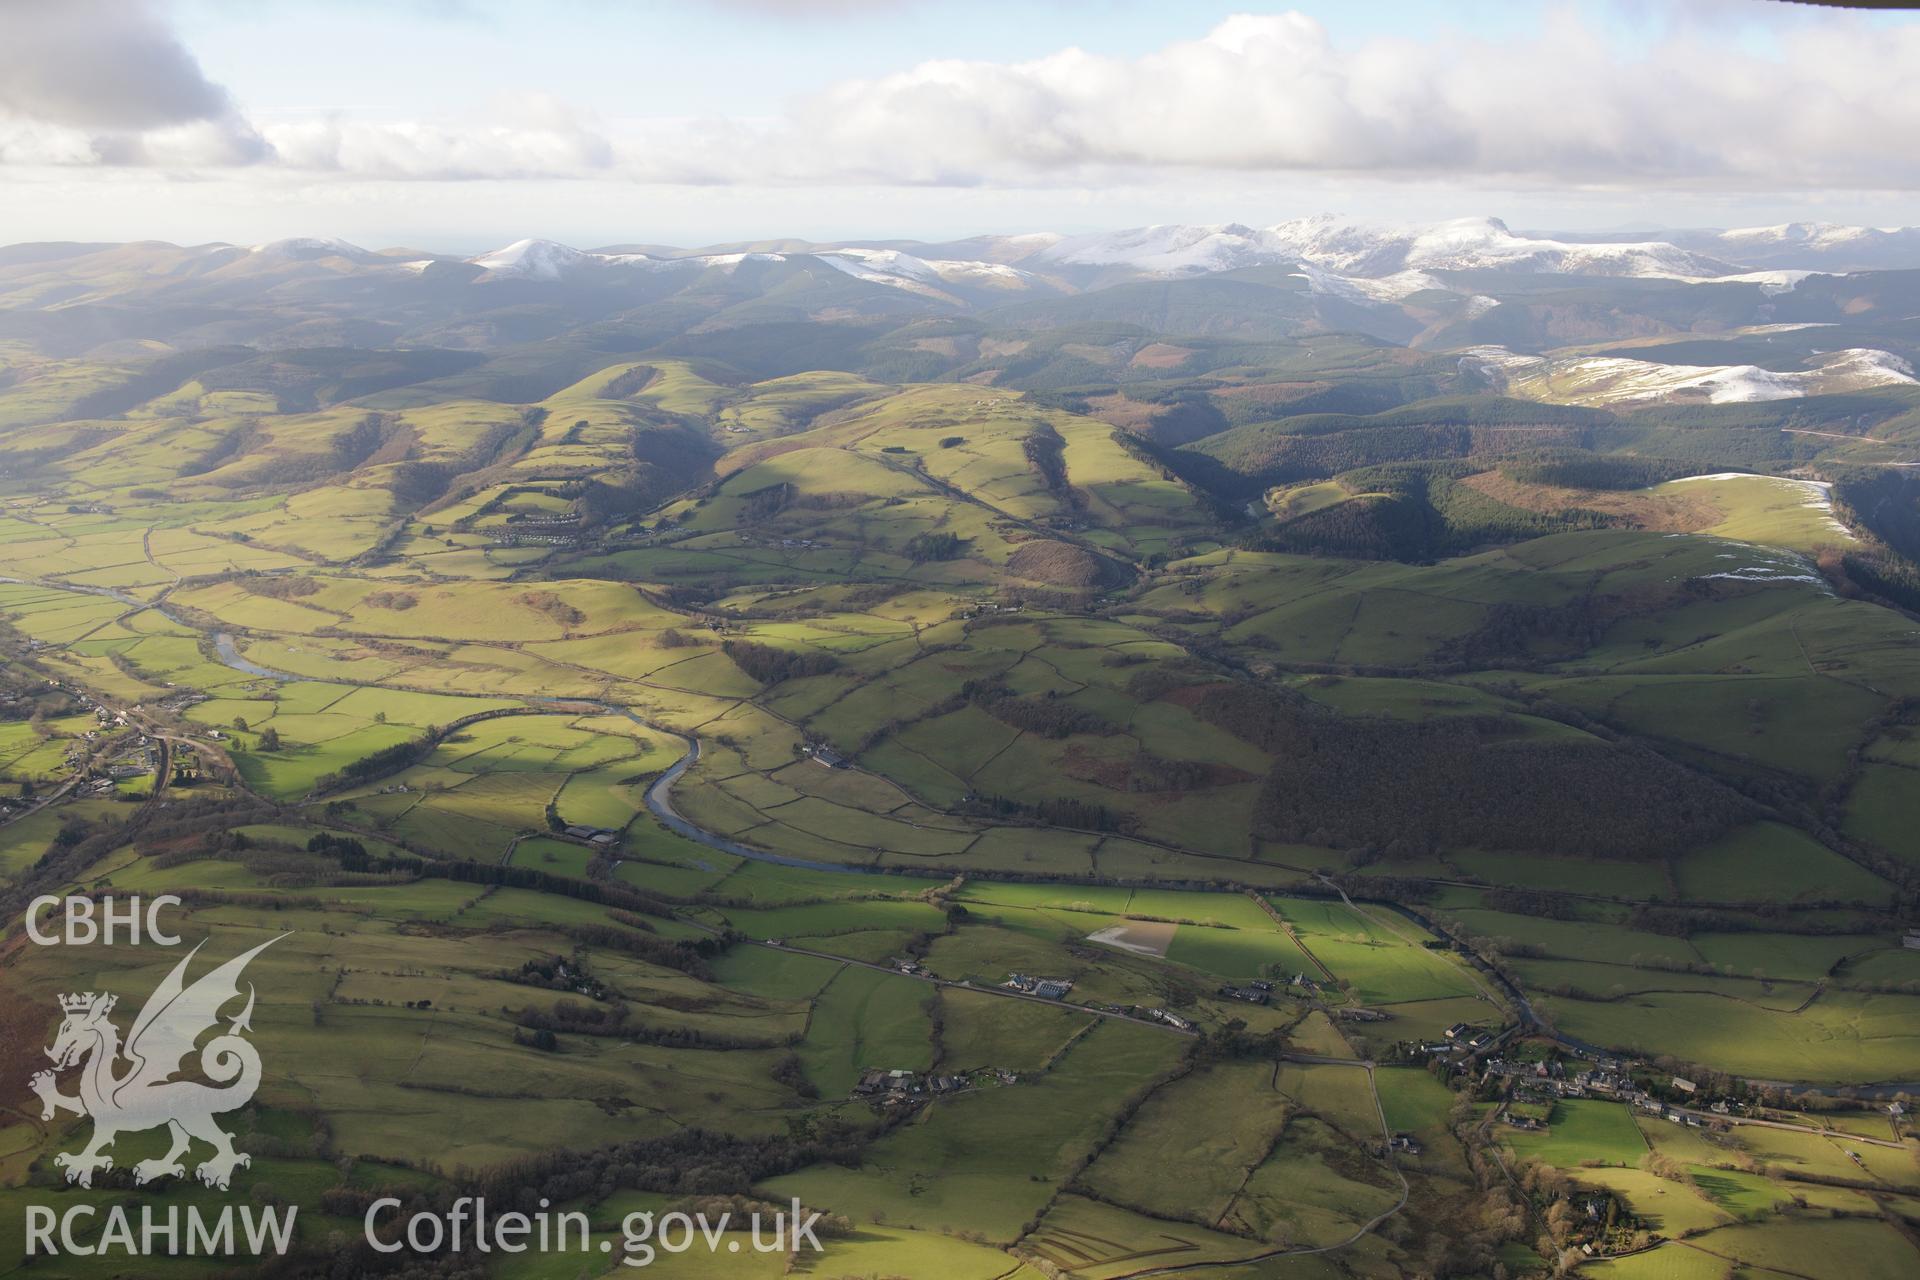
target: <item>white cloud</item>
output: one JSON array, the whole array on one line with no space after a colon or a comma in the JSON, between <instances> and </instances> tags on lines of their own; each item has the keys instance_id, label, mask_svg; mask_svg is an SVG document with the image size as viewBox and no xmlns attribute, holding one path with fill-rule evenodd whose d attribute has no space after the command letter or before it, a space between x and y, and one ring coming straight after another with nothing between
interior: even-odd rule
<instances>
[{"instance_id":1,"label":"white cloud","mask_svg":"<svg viewBox=\"0 0 1920 1280\"><path fill-rule=\"evenodd\" d=\"M1633 47L1565 12L1531 36L1460 30L1423 42L1387 37L1340 45L1303 13L1230 17L1204 36L1128 59L1069 49L1028 62L932 60L888 76L830 84L773 119L652 119L603 122L577 114L549 95L518 95L479 117L400 120L318 117L246 125L141 3L132 27L73 57L83 70L133 60L146 69L140 94L46 89L57 75L10 85L0 58L0 163L45 165L132 164L167 169L254 163L319 176L388 180L599 178L658 184L851 185L1022 187L1191 181L1195 175L1357 175L1411 182L1444 179L1505 185L1709 191L1920 190L1920 100L1920 23L1867 25L1841 15L1793 22L1790 40L1746 40L1723 24L1681 23ZM73 23L40 22L42 47L70 49ZM24 9L46 19L52 0L27 0Z\"/></svg>"},{"instance_id":2,"label":"white cloud","mask_svg":"<svg viewBox=\"0 0 1920 1280\"><path fill-rule=\"evenodd\" d=\"M1553 182L1920 186L1920 151L1894 142L1920 131L1920 25L1876 30L1841 19L1797 32L1789 57L1776 57L1684 28L1653 47L1623 51L1570 15L1554 20L1540 36L1514 42L1469 32L1423 43L1383 38L1342 49L1305 14L1230 17L1206 36L1130 60L1069 50L1029 63L931 62L879 79L841 84L799 108L784 142L817 165L912 181L1029 181L1099 169L1351 172L1402 176L1465 175Z\"/></svg>"},{"instance_id":3,"label":"white cloud","mask_svg":"<svg viewBox=\"0 0 1920 1280\"><path fill-rule=\"evenodd\" d=\"M55 124L116 129L138 129L215 118L229 107L225 91L206 78L193 57L143 0L10 0L0 7L0 112Z\"/></svg>"},{"instance_id":4,"label":"white cloud","mask_svg":"<svg viewBox=\"0 0 1920 1280\"><path fill-rule=\"evenodd\" d=\"M212 82L145 0L8 0L0 6L0 161L11 164L77 165L221 166L252 163L267 157L265 144L235 109L225 89Z\"/></svg>"},{"instance_id":5,"label":"white cloud","mask_svg":"<svg viewBox=\"0 0 1920 1280\"><path fill-rule=\"evenodd\" d=\"M603 173L614 165L614 147L597 127L548 94L517 94L500 98L487 121L465 124L426 122L367 122L336 119L305 121L267 127L266 135L281 163L291 168L346 173L361 177L437 179L577 177Z\"/></svg>"}]
</instances>

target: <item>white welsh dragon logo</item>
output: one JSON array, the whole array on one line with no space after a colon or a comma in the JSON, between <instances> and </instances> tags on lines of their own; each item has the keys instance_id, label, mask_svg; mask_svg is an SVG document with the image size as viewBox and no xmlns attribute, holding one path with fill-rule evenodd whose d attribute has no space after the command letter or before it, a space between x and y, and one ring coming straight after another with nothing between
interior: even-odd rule
<instances>
[{"instance_id":1,"label":"white welsh dragon logo","mask_svg":"<svg viewBox=\"0 0 1920 1280\"><path fill-rule=\"evenodd\" d=\"M196 1138L214 1146L215 1154L196 1167L198 1179L212 1188L227 1189L234 1168L250 1165L250 1157L233 1149L231 1136L214 1123L213 1116L241 1108L252 1098L262 1078L259 1054L242 1034L250 1031L255 992L248 983L246 1005L227 1030L208 1041L199 1051L199 1072L214 1084L175 1079L202 1033L219 1025L219 1011L239 994L240 973L279 936L238 956L187 986L182 978L199 945L175 966L140 1011L123 1048L118 1028L108 1018L118 998L110 994L74 994L59 998L65 1015L49 1055L55 1070L38 1072L29 1084L43 1102L43 1120L65 1110L93 1118L93 1137L84 1150L54 1156L69 1182L89 1188L94 1170L112 1169L112 1158L104 1153L118 1134L168 1126L172 1143L166 1155L134 1165L136 1183L186 1174L181 1159ZM54 1073L81 1065L77 1098L59 1093Z\"/></svg>"}]
</instances>

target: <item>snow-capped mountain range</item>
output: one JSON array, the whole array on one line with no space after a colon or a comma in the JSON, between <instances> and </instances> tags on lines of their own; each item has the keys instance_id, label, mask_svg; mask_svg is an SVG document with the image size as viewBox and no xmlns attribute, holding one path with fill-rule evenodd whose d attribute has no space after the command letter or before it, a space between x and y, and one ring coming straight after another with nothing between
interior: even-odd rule
<instances>
[{"instance_id":1,"label":"snow-capped mountain range","mask_svg":"<svg viewBox=\"0 0 1920 1280\"><path fill-rule=\"evenodd\" d=\"M1360 280L1382 280L1435 271L1494 270L1521 273L1709 279L1741 274L1742 267L1664 242L1588 243L1516 235L1497 219L1466 219L1413 228L1376 228L1324 216L1257 228L1236 224L1205 226L1172 224L1067 237L1032 235L974 242L986 252L978 259L964 259L855 245L813 247L808 254L860 278L890 283L1002 280L1015 287L1039 275L1071 273L1080 268L1106 268L1149 277L1178 277L1265 266L1312 267L1318 275ZM592 253L543 240L525 240L466 260L494 276L551 280L594 268L680 269L732 265L749 258L779 261L795 255L782 253L666 256L622 252ZM1437 286L1428 276L1408 285Z\"/></svg>"},{"instance_id":2,"label":"snow-capped mountain range","mask_svg":"<svg viewBox=\"0 0 1920 1280\"><path fill-rule=\"evenodd\" d=\"M1541 276L1605 286L1614 280L1757 286L1763 295L1798 291L1808 275L1920 267L1920 230L1790 222L1779 226L1634 235L1516 231L1494 217L1392 227L1320 215L1262 226L1172 224L1070 236L1047 233L978 236L946 242L777 240L688 250L645 243L586 248L529 238L471 256L407 249L372 250L333 238L293 238L262 244L34 244L0 247L0 311L57 297L66 302L170 298L177 305L234 304L270 287L285 301L337 304L379 293L402 305L426 288L430 310L455 311L518 303L515 292L564 291L608 315L689 291L706 307L765 297L794 314L833 316L985 310L1021 302L1053 302L1141 283L1199 281L1237 271L1283 295L1295 291L1318 325L1350 326L1404 341L1441 321L1473 320ZM1158 303L1122 294L1104 311L1089 298L1072 315L1149 318ZM1197 302L1202 317L1234 311L1224 303Z\"/></svg>"},{"instance_id":3,"label":"snow-capped mountain range","mask_svg":"<svg viewBox=\"0 0 1920 1280\"><path fill-rule=\"evenodd\" d=\"M1324 215L1263 226L1170 224L1070 236L1047 233L980 237L944 245L820 244L772 252L585 251L547 240L527 239L463 260L494 280L558 281L605 270L687 271L810 258L856 278L928 295L944 295L954 286L1018 291L1042 286L1074 290L1138 278L1178 278L1260 267L1291 267L1316 291L1385 302L1425 289L1460 289L1434 273L1486 272L1757 283L1787 289L1806 272L1854 270L1858 261L1920 267L1920 229L1886 229L1807 223L1629 239L1517 233L1496 217L1468 218L1414 226L1381 226ZM336 241L292 241L301 257L317 256ZM342 254L362 262L372 254L339 244ZM422 259L399 264L418 270L439 259Z\"/></svg>"},{"instance_id":4,"label":"snow-capped mountain range","mask_svg":"<svg viewBox=\"0 0 1920 1280\"><path fill-rule=\"evenodd\" d=\"M581 271L602 268L627 268L657 271L736 267L748 261L781 262L796 257L813 257L857 278L881 279L889 283L901 281L935 282L967 278L1017 280L1032 274L1001 263L927 259L897 250L860 247L822 247L803 254L772 252L696 253L673 256L642 253L584 251L551 241L530 238L465 260L495 277L556 280Z\"/></svg>"}]
</instances>

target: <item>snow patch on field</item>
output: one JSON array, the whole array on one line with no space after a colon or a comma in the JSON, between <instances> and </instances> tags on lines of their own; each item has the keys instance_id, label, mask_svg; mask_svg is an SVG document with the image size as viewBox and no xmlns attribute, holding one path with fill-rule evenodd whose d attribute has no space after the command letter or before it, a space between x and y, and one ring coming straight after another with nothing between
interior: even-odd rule
<instances>
[{"instance_id":1,"label":"snow patch on field","mask_svg":"<svg viewBox=\"0 0 1920 1280\"><path fill-rule=\"evenodd\" d=\"M1785 572L1776 567L1762 566L1754 566L1734 571L1702 575L1703 578L1748 581L1775 582L1799 582L1823 585L1824 581L1817 573L1805 572Z\"/></svg>"},{"instance_id":2,"label":"snow patch on field","mask_svg":"<svg viewBox=\"0 0 1920 1280\"><path fill-rule=\"evenodd\" d=\"M1724 571L1697 575L1701 579L1772 583L1800 583L1818 586L1824 593L1831 595L1832 589L1807 558L1795 552L1779 548L1727 539L1717 539L1731 549L1715 558L1742 562ZM1686 479L1711 479L1717 477L1689 477Z\"/></svg>"}]
</instances>

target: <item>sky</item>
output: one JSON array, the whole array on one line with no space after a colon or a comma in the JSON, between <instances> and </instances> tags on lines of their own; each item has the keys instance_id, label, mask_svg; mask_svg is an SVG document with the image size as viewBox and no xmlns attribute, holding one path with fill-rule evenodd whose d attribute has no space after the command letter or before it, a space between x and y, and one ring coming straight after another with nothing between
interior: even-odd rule
<instances>
[{"instance_id":1,"label":"sky","mask_svg":"<svg viewBox=\"0 0 1920 1280\"><path fill-rule=\"evenodd\" d=\"M1323 212L1392 223L1495 214L1516 227L1573 230L1755 225L1800 219L1894 225L1920 224L1920 13L1861 14L1767 0L1298 2L1288 7L1102 0L0 0L0 243L47 239L257 242L291 236L338 236L361 244L475 252L531 235L579 245L728 243L779 237L941 239L981 233L1094 230L1161 222L1266 224Z\"/></svg>"}]
</instances>

